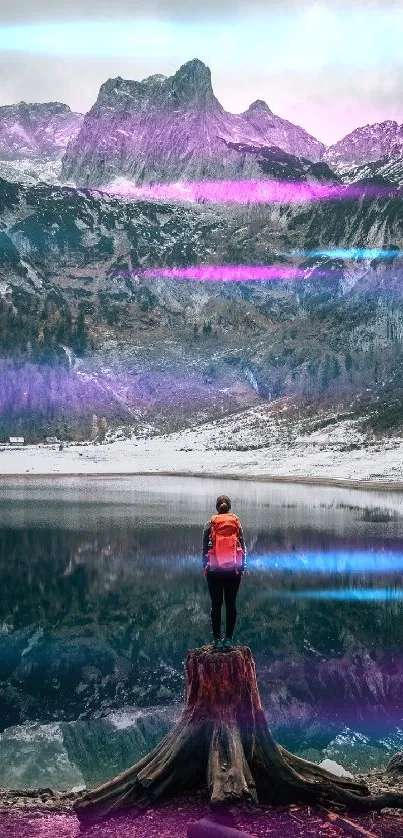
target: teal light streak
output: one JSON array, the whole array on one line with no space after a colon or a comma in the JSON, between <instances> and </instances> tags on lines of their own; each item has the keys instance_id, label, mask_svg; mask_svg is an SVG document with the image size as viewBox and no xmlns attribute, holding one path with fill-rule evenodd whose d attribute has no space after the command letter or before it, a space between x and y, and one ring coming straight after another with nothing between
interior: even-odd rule
<instances>
[{"instance_id":1,"label":"teal light streak","mask_svg":"<svg viewBox=\"0 0 403 838\"><path fill-rule=\"evenodd\" d=\"M150 58L150 54L171 59L176 65L196 56L227 68L231 59L246 67L266 65L268 60L274 73L288 68L299 71L320 70L326 67L390 66L403 64L403 10L395 7L369 9L363 5L347 11L341 7L334 9L316 4L289 12L285 10L260 15L246 14L230 20L190 21L178 21L156 18L60 21L0 26L0 50L70 56L103 57L129 57L137 60Z\"/></svg>"}]
</instances>

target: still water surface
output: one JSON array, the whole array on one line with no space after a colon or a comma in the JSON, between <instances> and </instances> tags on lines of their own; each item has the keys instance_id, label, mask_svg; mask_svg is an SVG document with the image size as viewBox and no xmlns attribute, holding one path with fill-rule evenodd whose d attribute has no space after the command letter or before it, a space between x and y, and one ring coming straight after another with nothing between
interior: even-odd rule
<instances>
[{"instance_id":1,"label":"still water surface","mask_svg":"<svg viewBox=\"0 0 403 838\"><path fill-rule=\"evenodd\" d=\"M236 642L250 645L255 657L261 693L273 732L284 744L316 758L333 757L353 768L383 762L402 744L403 712L403 586L403 494L300 485L159 477L94 478L3 480L0 484L0 726L0 763L16 764L13 782L33 786L44 780L66 787L74 785L73 763L87 785L109 776L132 762L133 741L120 742L120 758L113 762L116 745L109 728L131 731L141 709L160 707L167 714L180 710L183 692L183 663L188 649L210 640L208 593L201 569L201 532L219 493L228 493L243 524L248 551L248 569L239 591ZM41 772L40 748L46 749L48 763L66 760L63 771ZM155 731L142 731L143 748L166 731L160 722ZM102 770L94 768L104 746L105 756ZM96 739L98 759L88 752ZM0 786L7 781L0 769Z\"/></svg>"}]
</instances>

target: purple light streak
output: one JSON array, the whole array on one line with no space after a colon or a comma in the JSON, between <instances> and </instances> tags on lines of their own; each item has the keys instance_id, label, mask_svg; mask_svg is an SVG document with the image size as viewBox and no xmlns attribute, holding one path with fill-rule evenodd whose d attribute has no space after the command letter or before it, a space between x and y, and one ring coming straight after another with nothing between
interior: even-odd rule
<instances>
[{"instance_id":1,"label":"purple light streak","mask_svg":"<svg viewBox=\"0 0 403 838\"><path fill-rule=\"evenodd\" d=\"M145 370L140 364L137 370L123 368L120 372L114 371L87 371L81 369L45 366L28 362L23 365L0 362L0 416L42 416L50 413L61 421L66 410L70 416L91 417L95 413L100 416L104 415L109 420L117 415L129 422L137 421L144 411L154 411L171 410L180 404L195 410L214 399L219 403L228 401L227 389L232 377L216 382L205 382L203 369L185 374L180 368L167 371L149 367Z\"/></svg>"},{"instance_id":2,"label":"purple light streak","mask_svg":"<svg viewBox=\"0 0 403 838\"><path fill-rule=\"evenodd\" d=\"M402 193L399 187L358 184L348 185L329 183L268 180L242 180L236 181L220 180L166 183L139 186L126 182L104 187L98 190L111 196L131 200L154 200L221 203L236 204L302 204L317 201L331 201L354 200L366 197L374 199L399 195Z\"/></svg>"}]
</instances>

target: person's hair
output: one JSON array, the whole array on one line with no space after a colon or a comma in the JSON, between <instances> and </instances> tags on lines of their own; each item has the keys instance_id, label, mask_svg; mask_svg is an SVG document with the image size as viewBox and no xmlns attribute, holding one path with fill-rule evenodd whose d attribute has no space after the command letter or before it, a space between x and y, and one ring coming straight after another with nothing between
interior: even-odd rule
<instances>
[{"instance_id":1,"label":"person's hair","mask_svg":"<svg viewBox=\"0 0 403 838\"><path fill-rule=\"evenodd\" d=\"M224 495L222 495L217 498L216 505L217 513L222 514L226 513L230 510L231 506L231 502L229 497Z\"/></svg>"}]
</instances>

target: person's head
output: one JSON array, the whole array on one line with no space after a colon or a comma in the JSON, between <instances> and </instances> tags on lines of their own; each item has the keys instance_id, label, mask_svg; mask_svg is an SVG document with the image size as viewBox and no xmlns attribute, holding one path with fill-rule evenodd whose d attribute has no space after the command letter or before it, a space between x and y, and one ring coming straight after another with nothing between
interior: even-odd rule
<instances>
[{"instance_id":1,"label":"person's head","mask_svg":"<svg viewBox=\"0 0 403 838\"><path fill-rule=\"evenodd\" d=\"M231 507L231 502L228 496L222 495L217 498L216 505L217 512L220 514L226 514L224 513L230 512L229 511Z\"/></svg>"}]
</instances>

